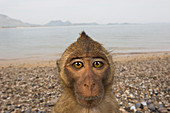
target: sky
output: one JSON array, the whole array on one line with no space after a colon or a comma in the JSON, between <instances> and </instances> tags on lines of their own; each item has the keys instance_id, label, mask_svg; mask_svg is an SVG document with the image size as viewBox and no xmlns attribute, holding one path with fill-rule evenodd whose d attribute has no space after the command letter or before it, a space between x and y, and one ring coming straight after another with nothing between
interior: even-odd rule
<instances>
[{"instance_id":1,"label":"sky","mask_svg":"<svg viewBox=\"0 0 170 113\"><path fill-rule=\"evenodd\" d=\"M170 23L170 0L0 0L0 14L3 14L13 18L21 20L24 22L26 22L34 24L45 24L52 20L55 20L70 21L73 23L81 23L96 22L101 24L112 23L126 23L124 22L131 23Z\"/></svg>"}]
</instances>

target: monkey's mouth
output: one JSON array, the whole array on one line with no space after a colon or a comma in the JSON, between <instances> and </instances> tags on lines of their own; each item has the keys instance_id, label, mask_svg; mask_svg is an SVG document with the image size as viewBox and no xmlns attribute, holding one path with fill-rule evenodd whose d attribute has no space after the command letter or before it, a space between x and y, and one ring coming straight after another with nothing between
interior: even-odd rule
<instances>
[{"instance_id":1,"label":"monkey's mouth","mask_svg":"<svg viewBox=\"0 0 170 113\"><path fill-rule=\"evenodd\" d=\"M99 95L99 96L85 97L81 96L77 94L76 95L76 96L78 103L84 106L91 107L92 107L100 103L103 97L103 94Z\"/></svg>"}]
</instances>

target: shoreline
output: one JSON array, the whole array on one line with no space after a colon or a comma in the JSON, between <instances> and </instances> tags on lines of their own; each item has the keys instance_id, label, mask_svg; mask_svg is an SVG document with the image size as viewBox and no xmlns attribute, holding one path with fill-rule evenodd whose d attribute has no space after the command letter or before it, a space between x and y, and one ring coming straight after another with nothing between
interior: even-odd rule
<instances>
[{"instance_id":1,"label":"shoreline","mask_svg":"<svg viewBox=\"0 0 170 113\"><path fill-rule=\"evenodd\" d=\"M11 59L0 59L0 67L6 67L11 66L24 67L22 66L26 67L30 66L33 67L42 66L40 67L49 66L56 66L56 61L60 58L62 54L60 52L59 54L53 55L40 56L34 57L21 58ZM155 52L137 52L121 53L111 53L113 60L113 62L122 61L130 61L135 59L138 60L146 59L149 58L147 59L158 57L170 56L170 51L159 51Z\"/></svg>"},{"instance_id":2,"label":"shoreline","mask_svg":"<svg viewBox=\"0 0 170 113\"><path fill-rule=\"evenodd\" d=\"M136 52L126 53L122 53L118 54L120 53L117 54L113 53L112 57L113 55L113 62L115 62L122 61L120 62L126 61L124 62L135 60L141 60L152 59L159 58L157 57L161 58L165 57L170 56L170 51L159 51L155 52Z\"/></svg>"}]
</instances>

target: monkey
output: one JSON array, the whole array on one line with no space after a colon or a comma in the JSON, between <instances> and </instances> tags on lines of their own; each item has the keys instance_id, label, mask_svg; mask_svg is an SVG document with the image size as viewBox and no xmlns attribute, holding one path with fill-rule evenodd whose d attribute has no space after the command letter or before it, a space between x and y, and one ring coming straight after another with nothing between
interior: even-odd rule
<instances>
[{"instance_id":1,"label":"monkey","mask_svg":"<svg viewBox=\"0 0 170 113\"><path fill-rule=\"evenodd\" d=\"M96 41L95 41L90 37L83 31L80 35L76 42L72 43L64 52L61 57L57 62L58 71L60 80L62 86L64 91L62 95L58 100L55 105L52 111L52 113L119 113L119 106L111 90L113 82L114 75L112 74L114 73L113 66L112 58L110 54L103 46L103 45Z\"/></svg>"}]
</instances>

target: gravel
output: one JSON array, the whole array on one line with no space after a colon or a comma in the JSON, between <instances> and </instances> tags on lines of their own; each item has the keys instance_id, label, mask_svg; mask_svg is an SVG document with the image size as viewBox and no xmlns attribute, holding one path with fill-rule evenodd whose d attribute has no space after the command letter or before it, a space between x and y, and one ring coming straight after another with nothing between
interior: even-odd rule
<instances>
[{"instance_id":1,"label":"gravel","mask_svg":"<svg viewBox=\"0 0 170 113\"><path fill-rule=\"evenodd\" d=\"M144 113L166 113L170 112L170 99L169 101L170 93L170 55L167 55L163 57L157 57L146 59L136 59L124 61L114 61L115 75L114 83L112 90L118 101L120 105L120 111L123 113L133 112L140 113L146 112ZM41 67L41 66L28 67L16 66L12 66L0 66L0 112L3 113L46 113L50 112L55 103L62 94L62 88L59 82L55 66L49 66L51 65Z\"/></svg>"}]
</instances>

